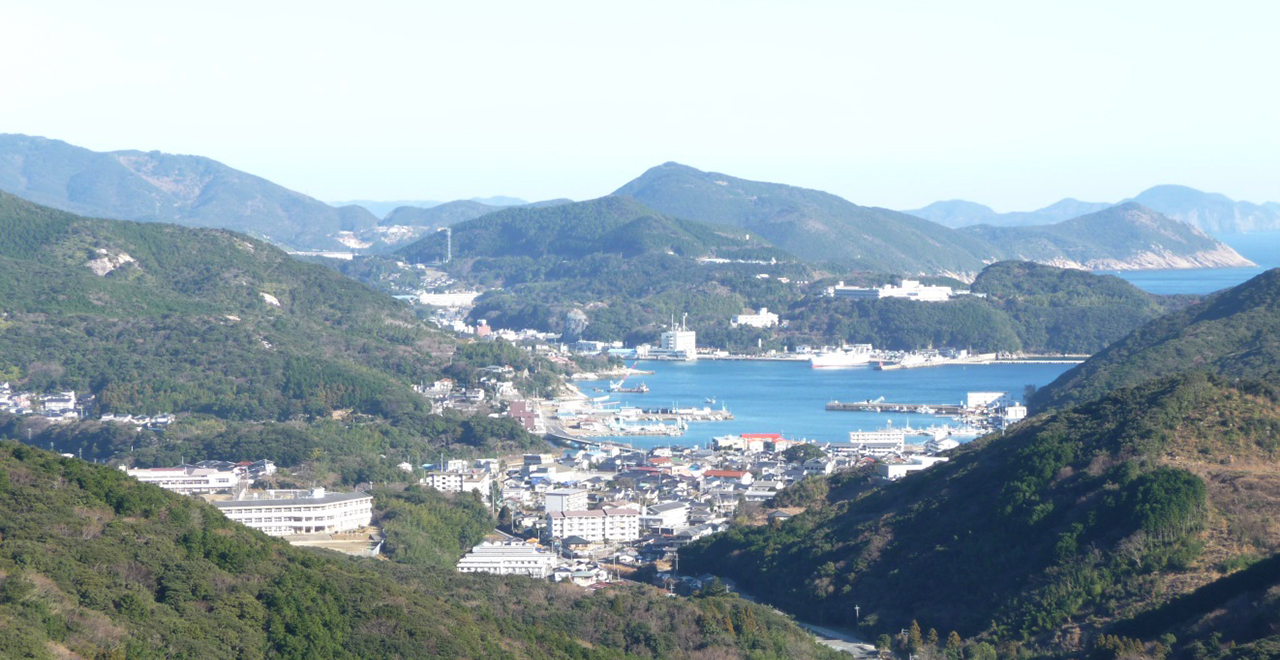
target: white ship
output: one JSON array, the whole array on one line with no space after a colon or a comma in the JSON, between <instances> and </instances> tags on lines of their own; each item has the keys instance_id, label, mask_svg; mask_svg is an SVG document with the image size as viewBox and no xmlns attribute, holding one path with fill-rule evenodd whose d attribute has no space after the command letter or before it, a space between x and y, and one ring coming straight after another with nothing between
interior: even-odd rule
<instances>
[{"instance_id":1,"label":"white ship","mask_svg":"<svg viewBox=\"0 0 1280 660\"><path fill-rule=\"evenodd\" d=\"M812 368L844 367L864 365L871 361L873 349L871 344L855 344L837 349L825 350L810 356Z\"/></svg>"}]
</instances>

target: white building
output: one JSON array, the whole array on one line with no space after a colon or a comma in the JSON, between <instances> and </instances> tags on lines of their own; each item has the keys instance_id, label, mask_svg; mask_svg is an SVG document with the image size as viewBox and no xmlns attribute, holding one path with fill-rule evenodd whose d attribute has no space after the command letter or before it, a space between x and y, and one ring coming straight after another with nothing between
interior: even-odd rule
<instances>
[{"instance_id":1,"label":"white building","mask_svg":"<svg viewBox=\"0 0 1280 660\"><path fill-rule=\"evenodd\" d=\"M897 480L910 473L926 469L940 462L945 462L950 459L944 457L924 456L916 456L909 460L897 460L881 461L876 464L876 471L882 477L888 480Z\"/></svg>"},{"instance_id":2,"label":"white building","mask_svg":"<svg viewBox=\"0 0 1280 660\"><path fill-rule=\"evenodd\" d=\"M1027 408L1023 405L1015 404L1005 406L1003 414L1003 420L1005 424L1010 424L1025 419L1027 415Z\"/></svg>"},{"instance_id":3,"label":"white building","mask_svg":"<svg viewBox=\"0 0 1280 660\"><path fill-rule=\"evenodd\" d=\"M650 350L649 355L653 357L662 357L687 360L696 360L696 332L688 329L683 320L679 326L675 326L660 335L660 348Z\"/></svg>"},{"instance_id":4,"label":"white building","mask_svg":"<svg viewBox=\"0 0 1280 660\"><path fill-rule=\"evenodd\" d=\"M333 533L359 529L371 524L373 496L363 493L326 493L325 488L316 488L309 491L297 491L286 493L293 496L220 502L212 503L230 519L273 536L283 536L314 533Z\"/></svg>"},{"instance_id":5,"label":"white building","mask_svg":"<svg viewBox=\"0 0 1280 660\"><path fill-rule=\"evenodd\" d=\"M647 512L642 518L642 523L644 527L651 529L661 528L666 529L679 529L689 526L689 506L683 502L669 502L648 507Z\"/></svg>"},{"instance_id":6,"label":"white building","mask_svg":"<svg viewBox=\"0 0 1280 660\"><path fill-rule=\"evenodd\" d=\"M617 541L625 542L637 540L640 535L640 513L633 509L607 509L583 511L560 511L547 513L547 526L551 537L563 539L572 536L577 536L592 542Z\"/></svg>"},{"instance_id":7,"label":"white building","mask_svg":"<svg viewBox=\"0 0 1280 660\"><path fill-rule=\"evenodd\" d=\"M1007 398L1007 392L999 392L989 391L987 392L968 392L966 396L966 407L971 409L988 407L998 405L1004 402Z\"/></svg>"},{"instance_id":8,"label":"white building","mask_svg":"<svg viewBox=\"0 0 1280 660\"><path fill-rule=\"evenodd\" d=\"M474 491L480 494L482 498L488 501L492 483L490 473L482 471L470 471L466 472L429 472L420 480L421 484L429 486L441 492L458 492Z\"/></svg>"},{"instance_id":9,"label":"white building","mask_svg":"<svg viewBox=\"0 0 1280 660\"><path fill-rule=\"evenodd\" d=\"M546 491L544 512L548 513L559 511L583 511L588 509L588 491L584 489L559 489Z\"/></svg>"},{"instance_id":10,"label":"white building","mask_svg":"<svg viewBox=\"0 0 1280 660\"><path fill-rule=\"evenodd\" d=\"M45 412L69 412L75 410L77 401L75 391L66 391L59 394L46 397L42 401Z\"/></svg>"},{"instance_id":11,"label":"white building","mask_svg":"<svg viewBox=\"0 0 1280 660\"><path fill-rule=\"evenodd\" d=\"M132 469L124 469L127 475L145 483L150 483L181 494L188 495L223 493L230 493L240 484L241 476L234 471L188 466Z\"/></svg>"},{"instance_id":12,"label":"white building","mask_svg":"<svg viewBox=\"0 0 1280 660\"><path fill-rule=\"evenodd\" d=\"M899 286L889 284L882 287L874 288L847 286L841 280L836 286L828 287L826 292L829 297L872 300L888 298L900 298L917 301L930 302L946 301L954 295L951 287L928 285L923 285L918 280L904 279Z\"/></svg>"},{"instance_id":13,"label":"white building","mask_svg":"<svg viewBox=\"0 0 1280 660\"><path fill-rule=\"evenodd\" d=\"M731 321L731 325L735 326L742 325L759 328L768 328L776 326L779 322L779 318L777 314L769 312L767 308L763 307L753 314L740 314L735 316Z\"/></svg>"},{"instance_id":14,"label":"white building","mask_svg":"<svg viewBox=\"0 0 1280 660\"><path fill-rule=\"evenodd\" d=\"M849 436L849 449L854 453L873 456L884 456L903 452L905 443L905 432L887 429L874 431L850 431Z\"/></svg>"},{"instance_id":15,"label":"white building","mask_svg":"<svg viewBox=\"0 0 1280 660\"><path fill-rule=\"evenodd\" d=\"M931 439L924 443L924 448L927 453L935 454L958 447L960 443L956 440L946 437Z\"/></svg>"},{"instance_id":16,"label":"white building","mask_svg":"<svg viewBox=\"0 0 1280 660\"><path fill-rule=\"evenodd\" d=\"M535 578L544 579L549 577L557 561L554 554L543 551L531 544L519 542L506 542L502 543L484 543L473 548L470 552L460 559L456 567L460 573L488 573L500 575L522 575Z\"/></svg>"}]
</instances>

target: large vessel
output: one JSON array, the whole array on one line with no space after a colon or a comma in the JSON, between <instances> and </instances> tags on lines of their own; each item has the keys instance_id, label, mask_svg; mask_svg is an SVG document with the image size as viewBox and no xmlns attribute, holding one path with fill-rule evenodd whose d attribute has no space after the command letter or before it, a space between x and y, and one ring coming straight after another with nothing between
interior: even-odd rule
<instances>
[{"instance_id":1,"label":"large vessel","mask_svg":"<svg viewBox=\"0 0 1280 660\"><path fill-rule=\"evenodd\" d=\"M810 355L811 368L848 367L868 364L872 359L873 349L871 344L856 344L836 349L826 350Z\"/></svg>"}]
</instances>

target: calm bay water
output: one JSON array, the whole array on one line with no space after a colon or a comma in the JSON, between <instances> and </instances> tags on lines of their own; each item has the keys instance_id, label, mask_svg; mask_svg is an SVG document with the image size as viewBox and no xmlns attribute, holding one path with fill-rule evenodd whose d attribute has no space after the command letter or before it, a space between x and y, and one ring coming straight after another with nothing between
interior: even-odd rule
<instances>
[{"instance_id":1,"label":"calm bay water","mask_svg":"<svg viewBox=\"0 0 1280 660\"><path fill-rule=\"evenodd\" d=\"M1233 248L1243 256L1256 263L1257 267L1239 268L1129 271L1110 272L1151 293L1160 294L1204 294L1235 286L1271 268L1280 267L1280 232L1221 235L1215 237Z\"/></svg>"},{"instance_id":2,"label":"calm bay water","mask_svg":"<svg viewBox=\"0 0 1280 660\"><path fill-rule=\"evenodd\" d=\"M638 407L703 407L707 398L716 398L715 409L723 405L736 416L732 421L693 423L683 436L637 436L610 438L640 447L707 445L714 435L781 432L787 437L829 441L846 441L848 431L882 429L891 418L895 426L923 427L950 423L948 419L918 414L890 414L826 411L823 406L831 400L859 401L884 397L892 403L960 404L968 391L1004 391L1021 400L1026 385L1045 386L1072 365L1058 364L1007 364L948 366L880 372L868 367L812 369L807 362L705 360L694 362L641 362L637 368L656 371L653 375L636 375L628 379L627 385L648 384L648 394L612 394L611 400ZM606 381L586 381L578 384L585 394L598 395L594 388L608 386Z\"/></svg>"}]
</instances>

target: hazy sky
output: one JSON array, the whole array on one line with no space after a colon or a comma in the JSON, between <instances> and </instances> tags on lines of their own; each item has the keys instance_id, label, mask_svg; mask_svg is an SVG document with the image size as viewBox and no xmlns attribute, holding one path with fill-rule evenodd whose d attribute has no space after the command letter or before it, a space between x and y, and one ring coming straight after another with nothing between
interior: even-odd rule
<instances>
[{"instance_id":1,"label":"hazy sky","mask_svg":"<svg viewBox=\"0 0 1280 660\"><path fill-rule=\"evenodd\" d=\"M965 198L1006 210L1037 208L1067 195L1093 201L1116 201L1157 183L1178 183L1254 201L1280 200L1279 3L1269 2L897 2L497 1L463 2L0 2L0 132L37 134L98 150L132 148L204 155L322 199L446 199L503 194L531 199L603 196L655 164L670 160L738 176L828 190L861 204L909 209L938 199Z\"/></svg>"}]
</instances>

